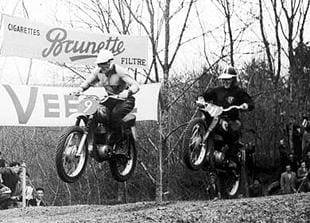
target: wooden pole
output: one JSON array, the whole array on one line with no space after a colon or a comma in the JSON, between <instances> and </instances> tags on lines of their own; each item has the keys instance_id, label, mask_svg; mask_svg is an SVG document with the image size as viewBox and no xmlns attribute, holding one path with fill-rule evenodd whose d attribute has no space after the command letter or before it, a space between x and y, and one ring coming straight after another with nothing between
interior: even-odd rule
<instances>
[{"instance_id":1,"label":"wooden pole","mask_svg":"<svg viewBox=\"0 0 310 223\"><path fill-rule=\"evenodd\" d=\"M22 207L25 208L26 206L26 165L24 161L21 166L22 168Z\"/></svg>"},{"instance_id":2,"label":"wooden pole","mask_svg":"<svg viewBox=\"0 0 310 223\"><path fill-rule=\"evenodd\" d=\"M161 203L163 199L163 164L162 160L163 138L163 113L164 113L161 105L162 103L162 96L160 92L159 98L160 102L158 107L159 121L159 127L160 141L160 145L157 152L157 164L156 183L156 201L157 203Z\"/></svg>"}]
</instances>

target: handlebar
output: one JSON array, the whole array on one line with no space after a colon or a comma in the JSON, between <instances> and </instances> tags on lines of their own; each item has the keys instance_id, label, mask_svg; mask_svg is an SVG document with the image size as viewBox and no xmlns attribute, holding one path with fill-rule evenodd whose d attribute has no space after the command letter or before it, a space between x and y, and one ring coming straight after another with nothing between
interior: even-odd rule
<instances>
[{"instance_id":1,"label":"handlebar","mask_svg":"<svg viewBox=\"0 0 310 223\"><path fill-rule=\"evenodd\" d=\"M215 105L211 103L202 101L196 101L196 104L201 105L202 105L206 108L204 110L208 112L212 117L218 116L224 112L225 112L229 111L233 109L237 109L239 110L243 109L243 106L241 104L240 106L234 105L224 109L222 106Z\"/></svg>"},{"instance_id":2,"label":"handlebar","mask_svg":"<svg viewBox=\"0 0 310 223\"><path fill-rule=\"evenodd\" d=\"M107 100L111 98L112 99L121 100L119 101L124 101L125 99L119 97L119 95L107 95L102 98L98 98L100 97L96 95L92 95L83 93L72 93L69 95L75 95L73 96L79 97L84 96L84 98L92 98L98 102L99 103L103 103L107 101Z\"/></svg>"},{"instance_id":3,"label":"handlebar","mask_svg":"<svg viewBox=\"0 0 310 223\"><path fill-rule=\"evenodd\" d=\"M226 112L230 110L236 108L234 109L242 110L242 106L241 105L239 106L234 105L232 106L231 106L225 109L223 109L223 112Z\"/></svg>"}]
</instances>

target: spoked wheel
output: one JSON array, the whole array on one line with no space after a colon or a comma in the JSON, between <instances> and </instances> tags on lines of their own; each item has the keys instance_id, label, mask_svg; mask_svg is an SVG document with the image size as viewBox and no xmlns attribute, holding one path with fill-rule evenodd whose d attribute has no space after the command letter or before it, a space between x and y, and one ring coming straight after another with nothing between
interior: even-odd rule
<instances>
[{"instance_id":1,"label":"spoked wheel","mask_svg":"<svg viewBox=\"0 0 310 223\"><path fill-rule=\"evenodd\" d=\"M85 141L82 151L80 155L77 154L79 145L84 132L82 128L78 126L73 126L69 128L63 133L59 139L57 147L56 158L56 166L57 172L59 176L64 182L71 183L75 182L83 173L85 169L87 162L88 157L87 144Z\"/></svg>"},{"instance_id":2,"label":"spoked wheel","mask_svg":"<svg viewBox=\"0 0 310 223\"><path fill-rule=\"evenodd\" d=\"M206 126L204 120L200 118L196 118L191 121L186 128L183 142L184 156L184 161L187 167L192 170L199 170L204 163L204 162L206 158L207 151L206 146L203 146L203 138L207 131Z\"/></svg>"},{"instance_id":3,"label":"spoked wheel","mask_svg":"<svg viewBox=\"0 0 310 223\"><path fill-rule=\"evenodd\" d=\"M121 182L127 181L131 176L134 172L137 160L137 154L135 145L133 137L131 135L127 135L124 140L116 144L115 153L109 162L110 167L113 178L118 181Z\"/></svg>"},{"instance_id":4,"label":"spoked wheel","mask_svg":"<svg viewBox=\"0 0 310 223\"><path fill-rule=\"evenodd\" d=\"M236 198L239 196L241 189L241 178L240 173L233 173L229 171L221 176L220 179L223 191L227 198Z\"/></svg>"}]
</instances>

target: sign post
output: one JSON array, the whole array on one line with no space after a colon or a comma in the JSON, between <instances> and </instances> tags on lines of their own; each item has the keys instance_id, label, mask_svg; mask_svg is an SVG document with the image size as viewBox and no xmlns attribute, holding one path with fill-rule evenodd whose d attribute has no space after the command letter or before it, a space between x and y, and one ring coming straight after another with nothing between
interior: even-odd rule
<instances>
[{"instance_id":1,"label":"sign post","mask_svg":"<svg viewBox=\"0 0 310 223\"><path fill-rule=\"evenodd\" d=\"M22 207L25 208L26 206L26 165L24 161L21 165L22 171Z\"/></svg>"}]
</instances>

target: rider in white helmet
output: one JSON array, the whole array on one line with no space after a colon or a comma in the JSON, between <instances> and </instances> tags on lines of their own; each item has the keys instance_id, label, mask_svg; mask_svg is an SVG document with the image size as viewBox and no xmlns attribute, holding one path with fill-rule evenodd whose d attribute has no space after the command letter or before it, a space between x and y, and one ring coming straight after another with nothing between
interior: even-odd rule
<instances>
[{"instance_id":1,"label":"rider in white helmet","mask_svg":"<svg viewBox=\"0 0 310 223\"><path fill-rule=\"evenodd\" d=\"M109 94L114 95L118 95L122 98L126 99L130 96L138 92L139 90L139 86L137 82L133 78L129 76L129 71L116 64L113 64L114 57L111 51L103 49L99 53L96 59L95 63L97 64L98 68L92 75L87 78L85 82L83 82L78 90L80 93L87 89L92 85L98 82L98 86L105 88Z\"/></svg>"},{"instance_id":2,"label":"rider in white helmet","mask_svg":"<svg viewBox=\"0 0 310 223\"><path fill-rule=\"evenodd\" d=\"M200 100L207 101L219 106L226 108L235 105L242 106L243 110L250 111L254 109L254 103L251 97L242 89L238 87L237 80L237 73L234 67L229 66L219 75L218 79L221 81L222 85L213 89L209 89L201 96L197 99ZM216 128L228 141L230 145L230 149L227 154L227 156L232 158L232 160L235 160L235 156L237 152L237 144L241 135L241 122L239 116L239 112L236 108L224 113L221 116L220 126Z\"/></svg>"},{"instance_id":3,"label":"rider in white helmet","mask_svg":"<svg viewBox=\"0 0 310 223\"><path fill-rule=\"evenodd\" d=\"M135 105L135 98L132 96L139 91L139 86L137 82L130 76L128 70L116 64L112 63L114 57L111 51L103 49L99 52L95 62L99 68L95 72L90 75L80 86L75 94L84 91L95 84L99 87L104 87L109 95L117 95L121 98L125 100L112 105L107 108L103 106L98 110L97 115L97 122L109 121L109 123L113 123L114 128L117 133L120 129L120 122L122 118L132 111Z\"/></svg>"}]
</instances>

